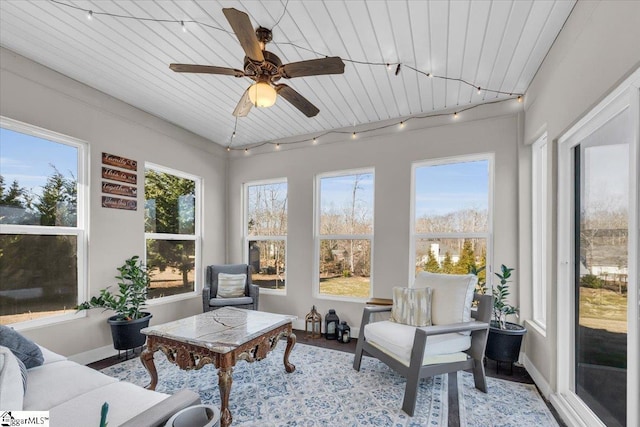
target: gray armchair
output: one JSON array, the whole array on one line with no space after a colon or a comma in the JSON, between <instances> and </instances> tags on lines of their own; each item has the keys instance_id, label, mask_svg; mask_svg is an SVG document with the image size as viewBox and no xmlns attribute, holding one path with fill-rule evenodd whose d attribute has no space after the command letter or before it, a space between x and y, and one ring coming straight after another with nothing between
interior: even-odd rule
<instances>
[{"instance_id":1,"label":"gray armchair","mask_svg":"<svg viewBox=\"0 0 640 427\"><path fill-rule=\"evenodd\" d=\"M451 373L461 370L472 369L476 388L486 393L487 389L483 361L492 307L492 296L475 294L473 298L478 302L477 310L471 310L471 298L467 298L471 320L461 322L421 327L414 327L387 321L373 322L373 315L380 312L391 311L393 307L365 307L356 348L353 368L360 371L362 355L365 353L378 359L407 379L402 409L412 417L414 413L419 383L420 379L446 373ZM469 276L448 276L433 274L427 277L432 285L437 281L447 281L458 280L464 285ZM431 307L451 298L446 291L448 286L435 291ZM449 375L450 380L457 381L456 375ZM469 287L471 293L473 288Z\"/></svg>"},{"instance_id":2,"label":"gray armchair","mask_svg":"<svg viewBox=\"0 0 640 427\"><path fill-rule=\"evenodd\" d=\"M259 294L259 286L252 283L252 267L246 264L230 264L228 265L212 265L207 267L206 272L206 280L202 295L203 299L203 311L205 312L217 309L226 306L230 306L247 309L258 310ZM217 298L218 288L218 273L237 274L246 274L247 278L245 286L245 296L234 298Z\"/></svg>"}]
</instances>

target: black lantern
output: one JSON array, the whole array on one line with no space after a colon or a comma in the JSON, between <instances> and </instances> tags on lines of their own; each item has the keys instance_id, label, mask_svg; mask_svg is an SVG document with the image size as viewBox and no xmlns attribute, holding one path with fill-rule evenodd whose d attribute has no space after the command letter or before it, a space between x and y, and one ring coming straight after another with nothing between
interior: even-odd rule
<instances>
[{"instance_id":1,"label":"black lantern","mask_svg":"<svg viewBox=\"0 0 640 427\"><path fill-rule=\"evenodd\" d=\"M338 326L337 328L338 340L340 343L349 343L351 340L350 328L347 323L346 321L342 321Z\"/></svg>"},{"instance_id":2,"label":"black lantern","mask_svg":"<svg viewBox=\"0 0 640 427\"><path fill-rule=\"evenodd\" d=\"M316 311L315 304L310 312L305 317L305 330L307 338L321 338L321 323L322 325L321 315Z\"/></svg>"},{"instance_id":3,"label":"black lantern","mask_svg":"<svg viewBox=\"0 0 640 427\"><path fill-rule=\"evenodd\" d=\"M337 329L340 321L334 309L330 309L328 313L325 317L325 335L326 339L331 340L338 339Z\"/></svg>"}]
</instances>

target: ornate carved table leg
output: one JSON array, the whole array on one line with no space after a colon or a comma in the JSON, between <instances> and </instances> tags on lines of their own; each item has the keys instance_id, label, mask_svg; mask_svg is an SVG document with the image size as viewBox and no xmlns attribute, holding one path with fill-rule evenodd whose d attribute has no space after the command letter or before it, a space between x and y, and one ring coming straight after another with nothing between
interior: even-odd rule
<instances>
[{"instance_id":1,"label":"ornate carved table leg","mask_svg":"<svg viewBox=\"0 0 640 427\"><path fill-rule=\"evenodd\" d=\"M222 367L218 370L219 382L219 387L221 398L221 427L227 427L231 425L232 421L232 416L229 409L229 399L232 382L232 377L233 367L222 368Z\"/></svg>"},{"instance_id":2,"label":"ornate carved table leg","mask_svg":"<svg viewBox=\"0 0 640 427\"><path fill-rule=\"evenodd\" d=\"M284 364L286 372L291 373L295 371L295 365L289 362L289 356L296 342L296 336L293 332L289 332L287 339L287 345L284 354Z\"/></svg>"},{"instance_id":3,"label":"ornate carved table leg","mask_svg":"<svg viewBox=\"0 0 640 427\"><path fill-rule=\"evenodd\" d=\"M144 366L151 376L151 380L150 384L145 387L150 390L155 390L156 386L158 382L158 376L153 357L154 351L150 351L148 346L141 354L140 358Z\"/></svg>"}]
</instances>

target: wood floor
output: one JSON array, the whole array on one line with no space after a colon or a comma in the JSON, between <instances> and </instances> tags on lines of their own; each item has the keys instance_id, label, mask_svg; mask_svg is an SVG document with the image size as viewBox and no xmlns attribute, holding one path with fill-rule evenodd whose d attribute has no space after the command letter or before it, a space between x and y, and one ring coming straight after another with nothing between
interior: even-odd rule
<instances>
[{"instance_id":1,"label":"wood floor","mask_svg":"<svg viewBox=\"0 0 640 427\"><path fill-rule=\"evenodd\" d=\"M497 362L488 359L485 369L487 376L515 382L530 384L534 384L534 382L524 367L520 366L514 365L511 373L508 365L504 363L497 367ZM328 340L323 337L316 339L307 338L305 332L300 330L293 330L297 338L297 343L299 343L346 352L354 354L357 342L357 339L352 339L350 343L341 343L335 340ZM457 387L452 381L449 381L449 427L455 427L460 426L458 400L456 397L458 392ZM131 358L140 356L141 348L134 351L130 351L126 356L123 351L120 357L116 356L101 360L87 365L93 369L100 370L124 361L126 357ZM547 401L546 403L560 426L565 426L552 406Z\"/></svg>"}]
</instances>

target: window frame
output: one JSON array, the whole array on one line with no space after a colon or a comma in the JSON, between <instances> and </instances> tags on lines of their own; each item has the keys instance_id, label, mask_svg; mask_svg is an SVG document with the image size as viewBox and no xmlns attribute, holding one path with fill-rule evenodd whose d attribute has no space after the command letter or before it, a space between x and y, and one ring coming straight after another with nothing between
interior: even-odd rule
<instances>
[{"instance_id":1,"label":"window frame","mask_svg":"<svg viewBox=\"0 0 640 427\"><path fill-rule=\"evenodd\" d=\"M365 302L373 296L374 282L374 246L375 224L375 167L368 167L366 168L360 168L326 172L316 175L314 181L314 249L313 276L314 280L313 293L314 298L326 300L331 300L352 302L356 302L360 303ZM320 183L322 179L363 174L370 174L373 176L373 185L372 208L373 215L372 226L372 233L368 234L338 234L324 235L320 234L321 204L321 187ZM368 297L363 298L339 296L320 293L320 248L322 240L369 240L371 261L370 259L369 293Z\"/></svg>"},{"instance_id":2,"label":"window frame","mask_svg":"<svg viewBox=\"0 0 640 427\"><path fill-rule=\"evenodd\" d=\"M419 239L441 239L445 238L458 239L473 238L486 239L486 285L488 294L492 293L492 283L490 279L493 272L493 232L495 176L495 153L480 153L477 154L454 156L416 161L412 163L411 176L410 215L409 273L410 287L414 286L416 254L416 244ZM435 233L416 233L416 172L418 168L471 162L475 161L488 161L488 197L487 204L488 212L487 216L488 228L487 232L473 232L467 233L461 232L445 233L441 232Z\"/></svg>"},{"instance_id":3,"label":"window frame","mask_svg":"<svg viewBox=\"0 0 640 427\"><path fill-rule=\"evenodd\" d=\"M548 272L547 258L549 243L547 234L548 230L548 221L547 217L548 203L549 159L547 134L546 132L531 145L532 157L532 167L531 171L532 187L532 291L533 321L543 335L546 335L547 306L546 299L547 294Z\"/></svg>"},{"instance_id":4,"label":"window frame","mask_svg":"<svg viewBox=\"0 0 640 427\"><path fill-rule=\"evenodd\" d=\"M260 293L264 294L280 296L286 296L288 291L287 281L286 277L288 269L288 248L287 241L289 221L288 222L289 200L289 190L288 181L286 177L249 181L242 184L242 200L243 208L242 233L243 239L242 256L245 263L249 265L249 241L283 241L285 249L285 288L282 290L269 289L260 287ZM250 236L248 232L249 208L249 204L248 200L249 194L249 187L254 186L260 186L274 184L284 184L287 186L287 226L285 235L260 235Z\"/></svg>"},{"instance_id":5,"label":"window frame","mask_svg":"<svg viewBox=\"0 0 640 427\"><path fill-rule=\"evenodd\" d=\"M88 215L90 195L89 176L89 165L90 151L88 142L53 131L5 117L0 115L0 127L20 133L77 148L77 202L76 227L62 226L0 224L0 234L55 235L76 236L77 242L76 254L77 264L77 303L83 302L88 294L88 251L89 219ZM74 312L51 315L35 319L10 324L11 327L17 330L25 330L58 323L87 316L86 311Z\"/></svg>"},{"instance_id":6,"label":"window frame","mask_svg":"<svg viewBox=\"0 0 640 427\"><path fill-rule=\"evenodd\" d=\"M147 260L147 240L151 239L156 240L191 240L195 241L194 280L194 291L150 299L147 300L147 305L151 306L174 302L195 297L200 295L202 288L202 279L203 275L201 265L202 251L201 253L202 239L202 211L203 207L202 198L202 177L150 162L145 162L144 167L145 185L146 183L146 170L151 169L157 172L173 175L180 178L194 181L195 185L194 234L160 233L152 233L144 232L144 259L145 265ZM146 204L146 196L143 196L145 204Z\"/></svg>"}]
</instances>

